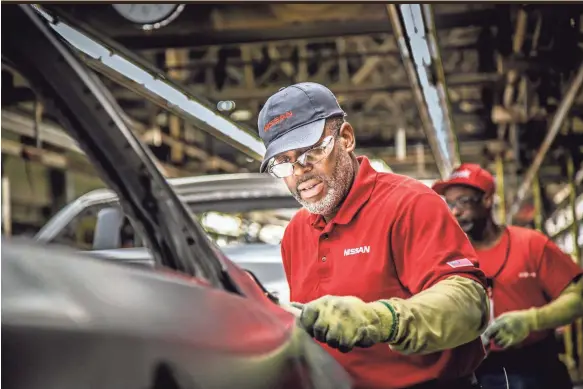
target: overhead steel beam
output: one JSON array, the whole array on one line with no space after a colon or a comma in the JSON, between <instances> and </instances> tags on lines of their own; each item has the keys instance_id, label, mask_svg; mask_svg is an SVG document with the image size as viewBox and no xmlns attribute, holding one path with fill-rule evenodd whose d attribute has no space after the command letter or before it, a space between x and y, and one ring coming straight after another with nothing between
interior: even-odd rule
<instances>
[{"instance_id":1,"label":"overhead steel beam","mask_svg":"<svg viewBox=\"0 0 583 389\"><path fill-rule=\"evenodd\" d=\"M83 154L76 141L64 132L61 127L47 122L40 123L37 134L34 128L34 119L21 114L2 109L1 114L1 127L2 129L16 134L20 136L25 136L30 138L34 138L38 135L42 143L46 143L59 148L76 153Z\"/></svg>"},{"instance_id":2,"label":"overhead steel beam","mask_svg":"<svg viewBox=\"0 0 583 389\"><path fill-rule=\"evenodd\" d=\"M142 60L135 60L136 56L123 47L110 42L103 38L101 34L93 31L91 36L86 35L75 28L75 23L69 25L54 19L39 8L44 17L51 22L51 26L56 32L84 55L85 61L95 70L109 77L115 76L115 81L129 87L143 97L168 110L185 121L219 139L254 159L261 160L265 152L265 147L251 129L246 129L216 112L210 103L201 96L196 96L170 79L163 73Z\"/></svg>"},{"instance_id":3,"label":"overhead steel beam","mask_svg":"<svg viewBox=\"0 0 583 389\"><path fill-rule=\"evenodd\" d=\"M460 154L463 156L475 156L481 153L485 150L498 149L504 146L504 142L497 140L469 140L460 144ZM396 147L392 146L372 147L363 147L357 144L357 150L364 154L369 153L375 156L385 158L392 157L396 157ZM426 145L417 143L418 144L408 144L406 147L406 157L403 161L404 163L415 156L416 149L421 146L427 159L432 160L431 150Z\"/></svg>"},{"instance_id":4,"label":"overhead steel beam","mask_svg":"<svg viewBox=\"0 0 583 389\"><path fill-rule=\"evenodd\" d=\"M392 26L384 20L370 20L366 21L356 20L340 21L320 21L313 23L292 24L276 28L264 29L245 29L227 30L193 31L186 34L175 35L153 34L146 39L139 35L115 37L120 43L129 48L137 50L175 48L189 48L216 45L236 45L248 43L296 39L305 39L349 35L363 35L390 32ZM495 14L494 9L447 15L439 19L438 26L441 29L490 24L490 20L494 20Z\"/></svg>"},{"instance_id":5,"label":"overhead steel beam","mask_svg":"<svg viewBox=\"0 0 583 389\"><path fill-rule=\"evenodd\" d=\"M510 219L519 211L522 204L532 187L532 183L542 163L545 156L561 128L583 84L583 63L582 63L573 79L569 84L570 85L555 114L548 129L547 134L535 156L531 165L525 174L521 185L518 190L513 203L509 211Z\"/></svg>"},{"instance_id":6,"label":"overhead steel beam","mask_svg":"<svg viewBox=\"0 0 583 389\"><path fill-rule=\"evenodd\" d=\"M59 170L69 170L79 172L84 174L97 175L90 162L77 160L72 161L70 156L68 156L52 151L50 151L32 146L28 146L12 140L5 139L0 142L2 155L3 154L18 158L25 158L39 163L44 166Z\"/></svg>"},{"instance_id":7,"label":"overhead steel beam","mask_svg":"<svg viewBox=\"0 0 583 389\"><path fill-rule=\"evenodd\" d=\"M214 101L232 101L237 104L230 113L239 122L255 127L260 105L271 95L283 86L296 82L309 81L317 82L327 86L335 93L348 115L348 120L357 127L357 137L359 141L375 134L385 144L391 141L400 128L406 130L408 141L412 137L425 137L397 43L392 34L385 33L377 36L354 36L319 40L317 44L312 42L292 41L249 44L231 51L227 59L219 59L218 52L225 52L225 48L216 46L196 50L197 59L180 66L168 66L168 70L190 71L187 87L194 93L201 94ZM487 119L480 93L481 87L502 81L501 75L494 73L477 73L475 59L476 51L463 49L463 61L448 60L443 63L448 88L452 100L452 112L459 137L486 132ZM148 121L153 113L144 102L143 98L131 90L112 82L110 87L118 101L131 116L144 122ZM440 48L444 45L474 44L479 41L480 27L439 32ZM347 62L347 53L359 54L355 59ZM388 50L397 55L384 56ZM264 65L255 67L257 60Z\"/></svg>"},{"instance_id":8,"label":"overhead steel beam","mask_svg":"<svg viewBox=\"0 0 583 389\"><path fill-rule=\"evenodd\" d=\"M84 152L79 147L77 142L63 131L60 126L45 122L41 123L38 127L38 134L34 128L34 119L11 111L2 110L1 115L1 129L19 135L34 138L38 135L42 143L84 156ZM71 168L75 169L77 165L70 163L70 158L64 155L39 148L27 146L6 139L2 139L2 152L13 156L22 157L23 152L30 156L36 157L39 162L48 166L59 169L67 169ZM161 169L166 177L180 177L190 175L183 170L177 168L173 166L163 163L157 161ZM87 172L87 168L84 168L80 171Z\"/></svg>"},{"instance_id":9,"label":"overhead steel beam","mask_svg":"<svg viewBox=\"0 0 583 389\"><path fill-rule=\"evenodd\" d=\"M266 99L274 93L278 91L279 87L273 86L264 88L248 88L228 87L224 88L219 91L213 91L209 93L209 98L217 101L228 100L240 101L253 100L262 100ZM377 84L355 85L340 83L326 85L336 94L348 94L365 93L406 91L411 88L410 83L404 82L390 82ZM448 75L448 85L453 86L469 86L495 83L502 79L502 76L496 73L463 73ZM124 87L111 91L117 98L131 99L136 97L136 93L125 84ZM83 59L89 66L102 68L103 66L98 64L94 64L95 60L87 59Z\"/></svg>"},{"instance_id":10,"label":"overhead steel beam","mask_svg":"<svg viewBox=\"0 0 583 389\"><path fill-rule=\"evenodd\" d=\"M456 138L450 118L443 72L435 37L431 39L427 38L428 33L435 31L431 15L423 16L427 11L418 4L402 5L398 7L410 6L411 13L406 14L398 10L397 5L391 4L386 6L395 36L396 36L404 65L413 91L415 101L418 107L423 127L440 173L443 178L447 177L460 162ZM428 65L433 69L432 75L437 75L437 80L432 80L431 75L427 73ZM429 32L423 21L426 17L430 21ZM422 30L422 35L418 35L413 32L416 28Z\"/></svg>"}]
</instances>

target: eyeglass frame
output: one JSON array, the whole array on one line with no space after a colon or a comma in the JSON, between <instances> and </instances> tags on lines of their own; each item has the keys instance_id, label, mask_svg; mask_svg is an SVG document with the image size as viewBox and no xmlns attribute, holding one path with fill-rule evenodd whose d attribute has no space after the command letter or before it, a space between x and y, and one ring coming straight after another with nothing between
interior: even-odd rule
<instances>
[{"instance_id":1,"label":"eyeglass frame","mask_svg":"<svg viewBox=\"0 0 583 389\"><path fill-rule=\"evenodd\" d=\"M269 164L267 171L269 174L276 178L282 179L294 175L295 169L296 164L300 164L304 167L316 165L324 160L329 157L334 147L335 143L335 135L329 135L324 138L320 143L314 146L307 150L298 157L297 156L296 161L292 162L287 161L275 164L276 157L272 158ZM280 177L273 172L273 167L288 164L292 165L291 166L291 173L287 175ZM308 154L317 150L324 150L324 156L316 162L310 163L306 162ZM326 148L330 148L327 151Z\"/></svg>"},{"instance_id":2,"label":"eyeglass frame","mask_svg":"<svg viewBox=\"0 0 583 389\"><path fill-rule=\"evenodd\" d=\"M449 209L452 210L455 208L459 210L467 210L472 204L476 204L480 202L484 197L483 193L479 195L470 196L468 195L461 196L456 199L452 201L445 200L446 203Z\"/></svg>"}]
</instances>

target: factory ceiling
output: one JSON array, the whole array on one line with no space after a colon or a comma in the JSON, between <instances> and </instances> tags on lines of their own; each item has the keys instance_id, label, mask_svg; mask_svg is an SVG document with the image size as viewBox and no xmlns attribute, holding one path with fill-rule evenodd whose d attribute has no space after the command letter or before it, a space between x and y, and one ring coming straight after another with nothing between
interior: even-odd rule
<instances>
[{"instance_id":1,"label":"factory ceiling","mask_svg":"<svg viewBox=\"0 0 583 389\"><path fill-rule=\"evenodd\" d=\"M300 81L314 81L328 86L338 97L356 131L360 152L385 161L397 172L421 178L436 178L439 173L419 108L394 21L390 19L387 5L378 3L268 4L186 4L166 26L144 31L107 4L62 4L43 7L51 14L114 47L123 47L166 74L194 95L203 97L215 108L221 102L233 102L223 114L250 131L256 131L257 114L268 96L280 88ZM504 162L509 190L516 190L522 176L531 166L555 115L581 67L583 38L582 7L578 5L509 5L456 3L432 5L430 12L433 17L439 60L437 67L428 67L429 79L439 79L439 69L443 70L451 129L455 134L460 159L465 162L476 162L494 169L496 160ZM257 160L210 134L164 112L159 106L121 85L110 78L104 78L112 94L132 121L148 136L150 130L158 129L161 142L152 142L152 149L164 163L193 174L257 170ZM547 208L552 209L552 197L564 187L567 155L573 157L575 165L580 167L583 141L583 96L575 92L572 105L543 160L540 176ZM3 111L31 116L34 96L15 72L3 67L3 78L13 87L3 100ZM195 169L190 161L205 159L213 161ZM44 112L44 119L51 122L50 112Z\"/></svg>"}]
</instances>

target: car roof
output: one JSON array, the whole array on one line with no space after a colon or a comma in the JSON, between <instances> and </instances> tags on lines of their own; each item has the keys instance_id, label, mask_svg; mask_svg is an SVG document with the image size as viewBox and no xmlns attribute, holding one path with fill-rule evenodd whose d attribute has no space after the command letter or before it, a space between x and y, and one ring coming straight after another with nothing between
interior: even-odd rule
<instances>
[{"instance_id":1,"label":"car roof","mask_svg":"<svg viewBox=\"0 0 583 389\"><path fill-rule=\"evenodd\" d=\"M274 207L270 205L270 208L299 208L299 203L293 198L284 182L262 173L237 173L233 174L224 174L167 179L169 183L183 201L191 208L210 210L214 210L218 212L226 212L221 209L210 209L211 204L228 203L239 201L243 202L255 199L273 199L281 201L281 206ZM110 203L117 202L118 198L114 191L107 189L97 189L79 197L76 201L86 206L98 203ZM261 206L257 209L266 209Z\"/></svg>"}]
</instances>

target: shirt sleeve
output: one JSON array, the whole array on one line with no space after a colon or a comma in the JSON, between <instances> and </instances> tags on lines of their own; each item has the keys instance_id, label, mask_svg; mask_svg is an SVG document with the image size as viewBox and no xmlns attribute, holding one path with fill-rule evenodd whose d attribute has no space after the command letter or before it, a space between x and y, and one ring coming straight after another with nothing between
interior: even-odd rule
<instances>
[{"instance_id":1,"label":"shirt sleeve","mask_svg":"<svg viewBox=\"0 0 583 389\"><path fill-rule=\"evenodd\" d=\"M452 276L460 276L470 278L485 286L485 276L478 266L477 256L467 237L445 203L437 194L429 193L422 193L405 200L395 224L392 229L390 240L396 267L401 282L412 294L416 294L428 288L440 280Z\"/></svg>"},{"instance_id":2,"label":"shirt sleeve","mask_svg":"<svg viewBox=\"0 0 583 389\"><path fill-rule=\"evenodd\" d=\"M540 281L545 292L552 300L556 299L570 283L583 273L583 270L572 260L571 256L565 253L552 241L545 237L547 241L543 248L537 273Z\"/></svg>"}]
</instances>

